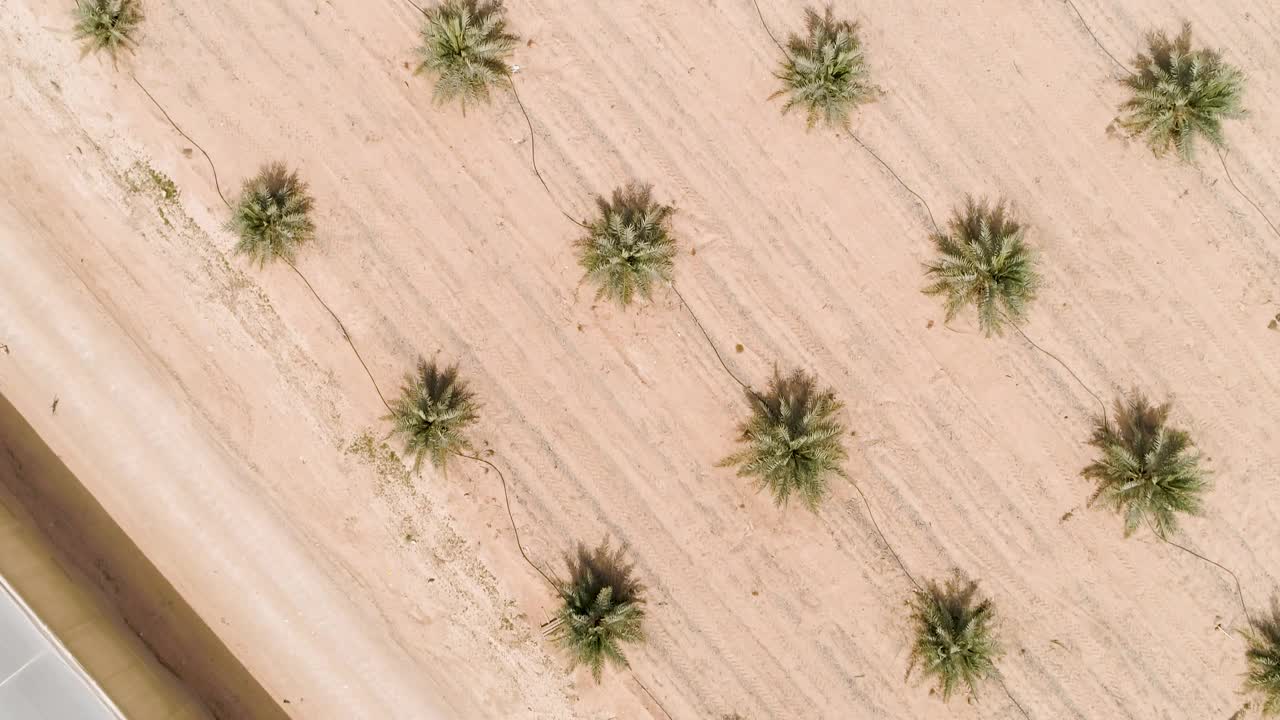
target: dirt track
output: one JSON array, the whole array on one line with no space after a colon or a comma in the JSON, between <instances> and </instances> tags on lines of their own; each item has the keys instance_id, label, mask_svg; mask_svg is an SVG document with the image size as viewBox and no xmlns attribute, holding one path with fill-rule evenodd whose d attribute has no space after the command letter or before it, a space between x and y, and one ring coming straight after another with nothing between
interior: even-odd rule
<instances>
[{"instance_id":1,"label":"dirt track","mask_svg":"<svg viewBox=\"0 0 1280 720\"><path fill-rule=\"evenodd\" d=\"M651 643L631 655L636 674L675 717L1015 718L1017 712L994 686L977 705L941 701L906 683L905 583L850 488L839 488L822 513L782 512L714 462L728 452L745 404L672 295L629 315L591 302L570 252L574 232L530 174L526 126L509 97L467 113L432 107L427 79L410 75L416 13L403 2L230 2L216 9L150 3L141 53L118 71L96 59L79 60L63 7L23 0L1 0L0 343L0 388L247 667L295 717L635 717L658 712L625 673L595 689L584 673L568 677L537 631L553 600L514 548L496 478L464 464L408 482L378 450L380 403L330 320L286 267L259 271L236 260L208 168L127 77L130 69L216 161L224 193L268 159L288 159L313 184L322 236L299 265L352 332L385 392L420 353L459 361L486 403L480 435L513 481L516 517L532 556L549 563L576 541L609 533L631 544L651 592ZM868 494L883 528L917 576L964 569L997 601L1008 651L1000 669L1032 718L1224 718L1241 707L1242 642L1227 633L1243 624L1229 581L1204 564L1144 537L1122 541L1118 518L1085 508L1089 396L1057 366L1016 338L985 340L964 322L945 329L937 300L919 294L929 221L914 200L855 143L776 112L773 47L748 1L511 4L522 90L538 132L540 162L560 203L584 214L592 194L637 177L679 208L679 286L735 369L758 384L775 363L814 370L848 403L852 476ZM1280 334L1266 327L1280 309L1280 241L1227 184L1211 153L1198 169L1163 160L1106 132L1122 97L1108 60L1061 2L1000 0L964 9L910 0L837 6L859 20L883 100L859 112L857 133L943 216L967 192L1005 195L1028 224L1046 282L1027 331L1106 396L1134 385L1177 398L1176 420L1190 428L1216 475L1206 517L1186 523L1185 541L1238 571L1252 607L1263 607L1278 584ZM1249 118L1228 125L1232 174L1273 217L1280 216L1280 10L1257 0L1188 3L1079 1L1101 41L1127 60L1147 27L1186 20L1247 73ZM798 25L800 4L761 2L777 33ZM148 168L174 179L181 196L166 202Z\"/></svg>"}]
</instances>

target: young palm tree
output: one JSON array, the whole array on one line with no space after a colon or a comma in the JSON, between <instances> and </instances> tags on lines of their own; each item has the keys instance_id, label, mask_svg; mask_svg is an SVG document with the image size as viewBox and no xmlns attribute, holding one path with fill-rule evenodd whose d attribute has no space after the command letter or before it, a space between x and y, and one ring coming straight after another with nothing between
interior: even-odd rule
<instances>
[{"instance_id":1,"label":"young palm tree","mask_svg":"<svg viewBox=\"0 0 1280 720\"><path fill-rule=\"evenodd\" d=\"M1083 476L1094 481L1097 487L1089 502L1100 501L1124 516L1126 538L1145 521L1163 539L1176 530L1178 513L1198 514L1202 506L1201 496L1209 484L1187 432L1167 425L1171 404L1152 405L1145 396L1135 391L1127 399L1117 400L1113 419L1098 417L1090 443L1101 451L1101 457L1082 471Z\"/></svg>"},{"instance_id":2,"label":"young palm tree","mask_svg":"<svg viewBox=\"0 0 1280 720\"><path fill-rule=\"evenodd\" d=\"M391 413L382 419L392 421L391 435L399 436L406 453L414 457L413 472L419 472L424 458L429 458L435 467L444 469L449 455L469 450L470 445L464 434L470 426L478 420L479 404L465 382L459 379L457 365L440 368L435 361L419 359L415 372L406 375L400 396L390 403Z\"/></svg>"},{"instance_id":3,"label":"young palm tree","mask_svg":"<svg viewBox=\"0 0 1280 720\"><path fill-rule=\"evenodd\" d=\"M140 0L76 0L76 10L75 37L85 43L85 53L104 49L115 63L121 50L131 51L136 44L133 36L144 18Z\"/></svg>"},{"instance_id":4,"label":"young palm tree","mask_svg":"<svg viewBox=\"0 0 1280 720\"><path fill-rule=\"evenodd\" d=\"M930 236L940 257L926 267L926 275L935 281L924 289L925 294L945 296L946 317L948 321L970 304L975 307L981 329L988 336L1002 333L1005 322L1020 323L1025 319L1028 305L1034 298L1039 282L1033 253L1024 240L1025 228L1010 217L1003 201L992 204L968 196L962 211L955 212L945 233L936 233Z\"/></svg>"},{"instance_id":5,"label":"young palm tree","mask_svg":"<svg viewBox=\"0 0 1280 720\"><path fill-rule=\"evenodd\" d=\"M1245 679L1245 691L1262 695L1261 711L1264 716L1280 716L1280 606L1274 603L1269 617L1255 621L1247 636L1246 658L1248 669Z\"/></svg>"},{"instance_id":6,"label":"young palm tree","mask_svg":"<svg viewBox=\"0 0 1280 720\"><path fill-rule=\"evenodd\" d=\"M247 256L261 268L268 261L280 258L293 265L298 246L314 238L315 226L310 216L314 203L305 183L282 163L275 162L264 166L259 173L245 182L240 195L234 206L230 228L240 236L235 251Z\"/></svg>"},{"instance_id":7,"label":"young palm tree","mask_svg":"<svg viewBox=\"0 0 1280 720\"><path fill-rule=\"evenodd\" d=\"M850 114L859 105L873 101L879 94L878 88L871 83L859 36L857 23L836 19L829 5L821 15L807 7L805 11L805 35L793 34L788 38L781 67L774 75L783 82L783 87L769 97L787 96L782 113L797 107L805 110L809 129L821 121L834 128L848 128Z\"/></svg>"},{"instance_id":8,"label":"young palm tree","mask_svg":"<svg viewBox=\"0 0 1280 720\"><path fill-rule=\"evenodd\" d=\"M506 31L505 8L500 0L443 0L440 5L426 10L421 35L423 43L419 49L421 60L416 72L430 71L437 76L434 95L437 102L460 101L464 112L468 101L489 101L490 86L509 75L508 59L519 37Z\"/></svg>"},{"instance_id":9,"label":"young palm tree","mask_svg":"<svg viewBox=\"0 0 1280 720\"><path fill-rule=\"evenodd\" d=\"M574 243L586 276L598 286L597 298L608 297L623 306L629 305L637 294L650 300L653 287L657 282L671 280L678 247L669 227L669 220L674 208L653 201L650 186L632 183L613 191L611 199L597 197L595 201L601 214L587 226L586 234Z\"/></svg>"},{"instance_id":10,"label":"young palm tree","mask_svg":"<svg viewBox=\"0 0 1280 720\"><path fill-rule=\"evenodd\" d=\"M915 635L908 675L919 665L925 676L934 679L945 702L957 689L967 689L971 695L976 695L979 682L996 673L995 662L1002 652L995 638L994 607L988 598L976 603L977 583L963 581L956 577L941 585L934 581L927 581L924 590L917 592L911 603Z\"/></svg>"},{"instance_id":11,"label":"young palm tree","mask_svg":"<svg viewBox=\"0 0 1280 720\"><path fill-rule=\"evenodd\" d=\"M634 565L626 561L624 547L612 551L607 540L591 551L580 542L575 556L566 555L569 579L557 582L557 590L563 603L551 636L569 654L572 668L583 664L590 669L595 680L599 682L606 661L620 668L627 666L622 644L643 640L644 588L633 576Z\"/></svg>"},{"instance_id":12,"label":"young palm tree","mask_svg":"<svg viewBox=\"0 0 1280 720\"><path fill-rule=\"evenodd\" d=\"M1196 136L1202 136L1215 146L1223 146L1222 119L1243 116L1241 100L1245 78L1239 69L1222 61L1220 52L1210 49L1192 50L1190 24L1186 23L1177 37L1170 39L1162 30L1147 33L1148 52L1138 55L1134 62L1138 72L1120 81L1132 91L1132 97L1121 106L1121 125L1134 136L1143 136L1158 157L1174 148L1185 161L1192 161Z\"/></svg>"},{"instance_id":13,"label":"young palm tree","mask_svg":"<svg viewBox=\"0 0 1280 720\"><path fill-rule=\"evenodd\" d=\"M841 440L847 429L838 416L843 407L831 390L819 390L815 378L799 370L785 377L776 370L765 394L747 391L753 415L741 424L739 440L745 447L721 461L720 466L737 466L739 477L755 477L761 487L769 489L778 505L785 506L793 495L798 495L810 510L815 510L827 494L829 475L843 475L842 462L848 457Z\"/></svg>"}]
</instances>

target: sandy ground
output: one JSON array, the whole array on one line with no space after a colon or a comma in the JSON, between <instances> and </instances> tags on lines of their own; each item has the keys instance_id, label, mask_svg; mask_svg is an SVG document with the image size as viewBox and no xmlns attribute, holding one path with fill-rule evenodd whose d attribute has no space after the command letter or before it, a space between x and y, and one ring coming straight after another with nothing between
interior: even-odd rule
<instances>
[{"instance_id":1,"label":"sandy ground","mask_svg":"<svg viewBox=\"0 0 1280 720\"><path fill-rule=\"evenodd\" d=\"M410 480L378 450L380 403L331 322L287 269L256 270L236 259L208 168L127 77L100 59L79 60L60 4L1 0L0 343L0 387L276 699L295 717L661 717L629 674L613 672L599 689L581 672L571 675L537 632L554 601L514 548L495 476L463 465ZM350 329L386 390L419 354L460 361L487 405L477 436L509 472L523 536L533 557L550 563L577 540L611 535L631 544L651 594L650 644L631 653L635 673L675 718L1015 717L1018 712L994 685L977 704L943 703L914 681L906 683L906 584L849 488L839 487L821 513L782 512L714 462L728 452L745 404L671 294L635 313L594 305L571 256L572 231L531 175L524 122L508 96L466 115L432 106L427 80L410 75L416 13L403 2L231 2L195 6L151 3L141 53L126 64L215 159L225 192L270 158L298 165L317 195L321 238L300 266ZM592 195L633 177L655 183L658 198L675 203L685 248L676 281L696 309L736 370L761 383L775 363L812 369L841 393L851 428L849 473L867 492L885 530L917 576L969 573L997 603L1008 653L1000 669L1032 718L1225 718L1241 708L1242 618L1227 578L1146 536L1123 541L1117 517L1085 508L1089 396L1050 360L1016 338L985 340L965 321L944 329L938 302L919 293L928 221L910 196L858 146L768 105L776 53L748 1L598 3L510 2L513 29L534 41L515 55L551 190L578 215ZM1217 478L1205 518L1186 523L1185 542L1236 569L1256 609L1278 588L1280 335L1266 324L1280 309L1280 241L1230 188L1211 154L1199 169L1159 159L1106 131L1122 98L1109 62L1061 2L946 3L904 0L853 5L884 99L858 114L858 133L943 215L967 192L1004 194L1027 222L1047 282L1027 330L1106 396L1133 385L1177 398L1177 420L1192 430ZM1234 177L1274 216L1280 216L1280 12L1263 0L1188 3L1082 0L1079 7L1115 54L1131 57L1145 28L1186 20L1248 73L1251 116L1228 126ZM762 2L778 33L799 24L799 3ZM174 178L182 195L164 202L146 168Z\"/></svg>"}]
</instances>

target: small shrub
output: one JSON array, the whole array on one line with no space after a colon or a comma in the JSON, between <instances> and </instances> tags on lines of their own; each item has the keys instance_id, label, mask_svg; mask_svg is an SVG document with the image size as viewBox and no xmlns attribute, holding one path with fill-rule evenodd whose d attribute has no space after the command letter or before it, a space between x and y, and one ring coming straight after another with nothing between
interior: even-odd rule
<instances>
[{"instance_id":1,"label":"small shrub","mask_svg":"<svg viewBox=\"0 0 1280 720\"><path fill-rule=\"evenodd\" d=\"M822 14L806 7L804 35L792 34L786 41L786 56L779 71L774 74L785 85L769 98L788 96L781 110L784 114L797 107L805 110L809 129L820 121L834 128L847 128L850 114L859 105L873 101L880 92L871 82L856 23L835 19L832 8L828 6Z\"/></svg>"},{"instance_id":2,"label":"small shrub","mask_svg":"<svg viewBox=\"0 0 1280 720\"><path fill-rule=\"evenodd\" d=\"M966 197L964 208L954 214L945 233L935 233L930 237L940 257L926 267L926 275L935 281L924 289L925 294L945 296L946 317L948 321L969 305L975 308L982 331L988 336L1002 333L1005 322L1021 323L1025 319L1028 305L1034 299L1039 280L1035 267L1034 255L1024 240L1024 228L1010 217L1003 201L992 204Z\"/></svg>"},{"instance_id":3,"label":"small shrub","mask_svg":"<svg viewBox=\"0 0 1280 720\"><path fill-rule=\"evenodd\" d=\"M310 216L314 203L305 183L281 162L265 165L257 175L247 180L234 207L230 227L239 237L235 252L247 256L261 268L268 260L281 259L293 264L298 246L314 238L315 226Z\"/></svg>"},{"instance_id":4,"label":"small shrub","mask_svg":"<svg viewBox=\"0 0 1280 720\"><path fill-rule=\"evenodd\" d=\"M1261 714L1266 717L1280 716L1280 606L1274 602L1269 616L1255 621L1247 634L1246 660L1248 668L1245 678L1245 692L1261 694Z\"/></svg>"},{"instance_id":5,"label":"small shrub","mask_svg":"<svg viewBox=\"0 0 1280 720\"><path fill-rule=\"evenodd\" d=\"M1243 112L1241 101L1245 77L1237 68L1222 61L1220 53L1210 49L1193 50L1191 46L1191 29L1189 23L1184 25L1180 34L1171 40L1163 31L1151 31L1146 38L1148 50L1135 58L1137 73L1120 81L1132 91L1132 97L1121 106L1120 124L1134 136L1142 136L1157 156L1162 156L1174 149L1186 162L1193 159L1195 138L1200 135L1217 147L1224 145L1221 123L1223 119L1242 116Z\"/></svg>"},{"instance_id":6,"label":"small shrub","mask_svg":"<svg viewBox=\"0 0 1280 720\"><path fill-rule=\"evenodd\" d=\"M1113 419L1098 417L1090 443L1101 451L1101 457L1082 471L1083 476L1098 485L1089 503L1099 501L1124 516L1126 538L1146 521L1160 537L1167 537L1175 531L1179 514L1199 514L1202 504L1201 496L1208 484L1188 432L1167 425L1171 404L1153 406L1144 395L1134 392L1127 399L1117 400Z\"/></svg>"},{"instance_id":7,"label":"small shrub","mask_svg":"<svg viewBox=\"0 0 1280 720\"><path fill-rule=\"evenodd\" d=\"M586 234L575 243L580 263L587 277L597 285L597 299L607 297L625 307L630 304L637 294L651 300L653 287L658 281L671 281L677 249L676 242L669 228L669 220L674 208L654 202L650 186L633 183L613 191L611 198L597 197L596 202L600 215L587 226Z\"/></svg>"},{"instance_id":8,"label":"small shrub","mask_svg":"<svg viewBox=\"0 0 1280 720\"><path fill-rule=\"evenodd\" d=\"M634 577L634 565L626 561L624 547L612 551L607 540L591 551L583 544L578 545L575 555L566 555L569 579L557 583L562 603L551 638L569 654L572 668L582 664L590 669L596 681L600 680L606 661L621 669L627 666L622 644L643 641L644 588Z\"/></svg>"},{"instance_id":9,"label":"small shrub","mask_svg":"<svg viewBox=\"0 0 1280 720\"><path fill-rule=\"evenodd\" d=\"M84 42L84 52L106 51L114 63L122 51L131 51L137 45L134 36L144 18L140 0L76 0L75 19L75 37Z\"/></svg>"},{"instance_id":10,"label":"small shrub","mask_svg":"<svg viewBox=\"0 0 1280 720\"><path fill-rule=\"evenodd\" d=\"M778 506L784 506L796 494L812 511L817 508L828 492L829 475L843 475L842 463L848 457L841 440L847 430L838 416L843 407L831 390L818 390L816 379L799 370L785 377L776 371L765 394L746 391L753 415L741 424L739 440L745 447L721 461L720 466L737 466L739 477L754 477L762 488L768 488Z\"/></svg>"},{"instance_id":11,"label":"small shrub","mask_svg":"<svg viewBox=\"0 0 1280 720\"><path fill-rule=\"evenodd\" d=\"M457 365L440 368L435 361L419 359L415 372L406 375L399 397L391 401L391 413L382 419L391 421L393 426L390 435L395 436L402 442L405 454L414 456L413 472L419 472L424 458L429 458L435 468L445 468L449 455L471 449L464 432L478 420L479 404L465 382L459 379Z\"/></svg>"},{"instance_id":12,"label":"small shrub","mask_svg":"<svg viewBox=\"0 0 1280 720\"><path fill-rule=\"evenodd\" d=\"M419 48L421 60L416 72L430 71L437 76L434 95L437 102L460 101L464 112L468 101L490 101L490 86L509 75L508 59L519 37L506 31L505 8L500 0L444 0L441 4L425 11L424 23L421 32L422 44Z\"/></svg>"},{"instance_id":13,"label":"small shrub","mask_svg":"<svg viewBox=\"0 0 1280 720\"><path fill-rule=\"evenodd\" d=\"M916 594L911 603L915 640L912 648L908 676L918 665L925 677L933 679L944 700L948 700L955 691L963 689L975 696L979 682L996 673L995 662L1001 652L995 637L993 606L989 598L976 602L977 582L966 582L956 577L941 585L933 581L926 582L924 590Z\"/></svg>"}]
</instances>

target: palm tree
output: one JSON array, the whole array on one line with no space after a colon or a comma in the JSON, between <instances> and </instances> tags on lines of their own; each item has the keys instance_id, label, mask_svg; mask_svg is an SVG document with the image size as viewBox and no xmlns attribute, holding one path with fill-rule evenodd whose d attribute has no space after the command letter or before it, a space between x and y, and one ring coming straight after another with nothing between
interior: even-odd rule
<instances>
[{"instance_id":1,"label":"palm tree","mask_svg":"<svg viewBox=\"0 0 1280 720\"><path fill-rule=\"evenodd\" d=\"M75 37L85 43L84 49L85 53L102 50L106 51L114 63L122 50L131 51L136 44L133 36L144 18L140 0L76 0L76 10Z\"/></svg>"},{"instance_id":2,"label":"palm tree","mask_svg":"<svg viewBox=\"0 0 1280 720\"><path fill-rule=\"evenodd\" d=\"M590 669L595 680L599 683L606 661L620 668L628 665L621 644L644 640L642 624L645 617L643 587L633 576L634 565L625 559L625 548L611 549L607 539L592 551L579 542L575 556L566 554L569 579L557 581L557 589L562 601L551 636L569 655L572 668L582 664Z\"/></svg>"},{"instance_id":3,"label":"palm tree","mask_svg":"<svg viewBox=\"0 0 1280 720\"><path fill-rule=\"evenodd\" d=\"M1138 55L1134 63L1138 72L1120 81L1132 91L1132 97L1119 107L1123 113L1119 123L1134 136L1142 136L1158 157L1174 148L1185 161L1193 160L1195 138L1202 136L1215 146L1223 146L1222 119L1243 116L1241 100L1244 86L1244 75L1238 68L1222 61L1220 52L1210 49L1192 50L1190 24L1186 23L1177 37L1171 39L1162 31L1151 31L1145 36L1149 51Z\"/></svg>"},{"instance_id":4,"label":"palm tree","mask_svg":"<svg viewBox=\"0 0 1280 720\"><path fill-rule=\"evenodd\" d=\"M390 413L382 419L391 421L393 430L388 434L398 436L402 442L406 453L414 456L413 472L419 472L424 459L429 457L434 467L444 469L449 455L469 450L470 445L464 434L478 419L479 404L465 382L459 379L457 365L440 368L436 362L419 359L415 372L406 374L400 396L390 403Z\"/></svg>"},{"instance_id":5,"label":"palm tree","mask_svg":"<svg viewBox=\"0 0 1280 720\"><path fill-rule=\"evenodd\" d=\"M994 626L995 616L992 602L988 598L976 603L977 583L954 577L941 586L935 581L927 581L923 590L919 590L911 602L911 618L915 632L908 675L918 666L926 677L933 677L945 702L957 689L967 689L971 695L976 695L979 682L996 674L995 662L1002 652L996 640Z\"/></svg>"},{"instance_id":6,"label":"palm tree","mask_svg":"<svg viewBox=\"0 0 1280 720\"><path fill-rule=\"evenodd\" d=\"M926 294L945 296L946 319L951 320L964 308L971 305L976 309L980 326L985 335L1000 334L1006 322L1020 323L1025 319L1028 305L1034 298L1039 282L1034 255L1024 240L1025 228L1010 217L1003 200L992 204L967 196L963 210L956 212L948 224L948 231L930 235L940 257L926 267L926 275L935 281L923 290Z\"/></svg>"},{"instance_id":7,"label":"palm tree","mask_svg":"<svg viewBox=\"0 0 1280 720\"><path fill-rule=\"evenodd\" d=\"M879 94L879 89L870 82L870 74L864 56L857 23L836 19L829 5L821 15L811 8L805 8L805 35L791 34L787 41L780 70L774 73L784 86L769 98L788 96L782 110L784 114L797 107L804 109L807 115L807 126L811 128L820 121L834 128L848 128L850 114L859 105L873 101Z\"/></svg>"},{"instance_id":8,"label":"palm tree","mask_svg":"<svg viewBox=\"0 0 1280 720\"><path fill-rule=\"evenodd\" d=\"M1246 658L1248 669L1245 680L1245 691L1262 695L1262 715L1267 716L1280 716L1280 606L1273 601L1273 605L1270 616L1254 622L1252 627L1246 636L1247 641Z\"/></svg>"},{"instance_id":9,"label":"palm tree","mask_svg":"<svg viewBox=\"0 0 1280 720\"><path fill-rule=\"evenodd\" d=\"M247 256L261 268L268 260L281 259L293 265L298 247L314 238L315 226L310 216L314 202L305 183L283 163L274 162L264 166L259 173L246 181L234 207L230 227L240 237L235 249L239 253Z\"/></svg>"},{"instance_id":10,"label":"palm tree","mask_svg":"<svg viewBox=\"0 0 1280 720\"><path fill-rule=\"evenodd\" d=\"M1098 416L1090 443L1101 451L1101 457L1081 471L1083 476L1094 481L1097 487L1089 503L1100 501L1124 516L1126 538L1145 521L1160 538L1166 538L1176 530L1178 513L1198 514L1202 506L1201 496L1209 484L1187 432L1167 425L1171 404L1152 405L1144 395L1135 391L1126 399L1116 400L1113 420Z\"/></svg>"},{"instance_id":11,"label":"palm tree","mask_svg":"<svg viewBox=\"0 0 1280 720\"><path fill-rule=\"evenodd\" d=\"M421 60L416 72L430 71L437 76L434 95L437 102L447 102L458 98L464 112L468 101L490 101L490 85L510 75L507 61L519 37L506 31L506 11L501 0L443 0L440 5L424 11L424 23L421 30L422 44L419 48Z\"/></svg>"},{"instance_id":12,"label":"palm tree","mask_svg":"<svg viewBox=\"0 0 1280 720\"><path fill-rule=\"evenodd\" d=\"M653 286L658 282L671 280L678 247L669 227L669 220L674 208L655 202L652 198L651 186L631 183L613 191L611 198L597 197L598 217L585 226L587 233L574 243L585 275L598 286L597 298L608 297L623 306L629 305L637 294L651 300Z\"/></svg>"},{"instance_id":13,"label":"palm tree","mask_svg":"<svg viewBox=\"0 0 1280 720\"><path fill-rule=\"evenodd\" d=\"M798 495L810 510L815 510L827 494L829 475L843 475L842 462L848 457L841 440L847 429L838 416L843 407L831 390L818 390L816 379L798 369L785 378L776 369L764 395L748 389L746 393L752 408L752 416L740 425L739 442L746 446L721 461L720 466L737 466L739 477L755 477L761 487L769 489L778 505L785 506L793 495Z\"/></svg>"}]
</instances>

